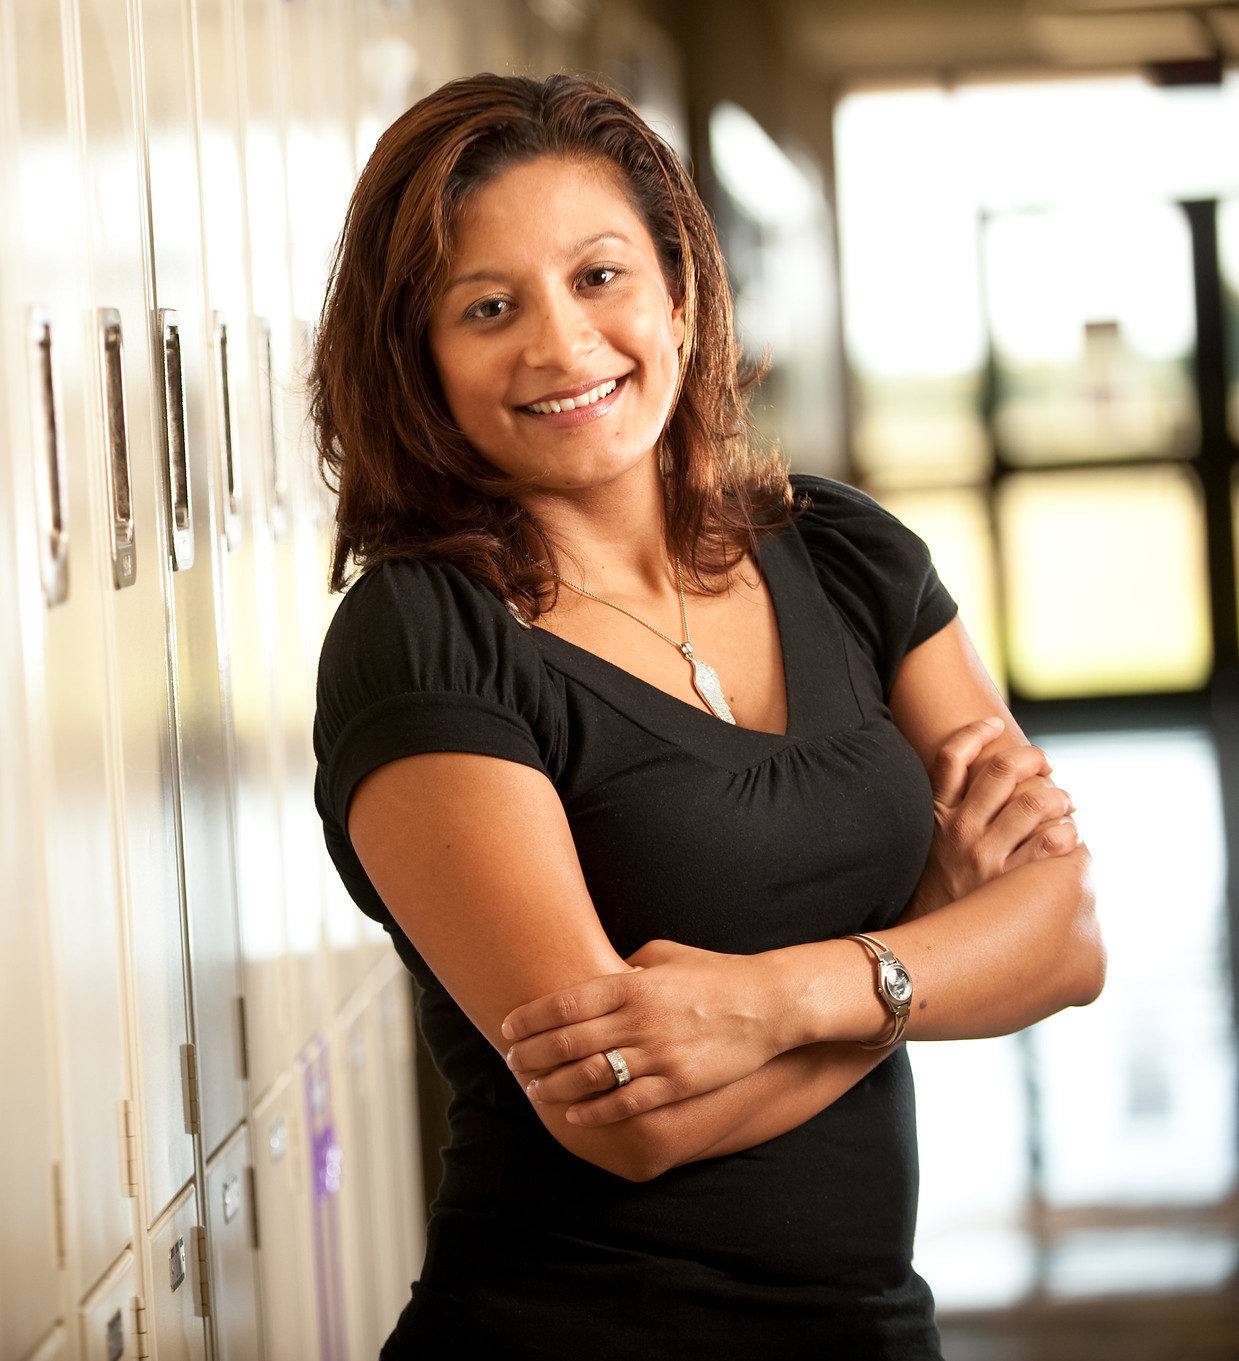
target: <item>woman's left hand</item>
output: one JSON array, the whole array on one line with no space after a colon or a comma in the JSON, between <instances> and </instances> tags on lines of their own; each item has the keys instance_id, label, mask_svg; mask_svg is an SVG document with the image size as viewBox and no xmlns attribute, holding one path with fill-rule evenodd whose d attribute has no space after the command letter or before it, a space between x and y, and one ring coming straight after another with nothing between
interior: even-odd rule
<instances>
[{"instance_id":1,"label":"woman's left hand","mask_svg":"<svg viewBox=\"0 0 1239 1361\"><path fill-rule=\"evenodd\" d=\"M534 1101L573 1104L566 1118L584 1126L609 1124L681 1099L727 1085L759 1069L780 1052L771 1028L777 1010L763 957L717 953L665 940L654 940L628 958L633 971L601 976L517 1008L506 1017L501 1032L514 1041L507 1061ZM619 1049L633 1079L621 1088L604 1051Z\"/></svg>"}]
</instances>

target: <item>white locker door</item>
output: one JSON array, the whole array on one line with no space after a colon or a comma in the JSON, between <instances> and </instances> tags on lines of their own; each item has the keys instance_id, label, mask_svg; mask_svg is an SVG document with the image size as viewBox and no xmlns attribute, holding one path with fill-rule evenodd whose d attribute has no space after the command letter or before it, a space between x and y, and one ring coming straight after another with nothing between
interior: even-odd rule
<instances>
[{"instance_id":1,"label":"white locker door","mask_svg":"<svg viewBox=\"0 0 1239 1361\"><path fill-rule=\"evenodd\" d=\"M112 551L114 586L104 594L116 779L116 837L129 924L131 1028L136 1038L138 1108L149 1218L161 1212L193 1174L193 1151L182 1096L182 1049L189 1041L185 976L184 929L174 784L174 746L166 628L168 544L165 481L156 451L157 421L163 403L152 379L152 353L157 325L149 307L142 249L147 219L139 171L141 152L134 116L138 55L133 52L126 0L78 0L80 75L79 94L93 334L100 369L94 417L87 425L98 469L112 485L109 521L118 522L127 499L130 526L119 530Z\"/></svg>"},{"instance_id":2,"label":"white locker door","mask_svg":"<svg viewBox=\"0 0 1239 1361\"><path fill-rule=\"evenodd\" d=\"M315 224L289 220L287 138L289 72L283 36L285 18L296 26L306 21L309 6L274 5L267 0L244 0L247 86L246 145L253 307L259 330L258 377L263 443L263 481L267 495L266 535L270 550L271 674L276 700L276 738L292 1007L293 1043L299 1048L328 1018L323 974L320 833L312 801L313 766L311 748L314 673L309 667L301 600L303 571L315 569L299 547L306 536L304 480L297 463L302 405L293 363L299 348L292 313L290 244L305 230L318 234Z\"/></svg>"},{"instance_id":3,"label":"white locker door","mask_svg":"<svg viewBox=\"0 0 1239 1361\"><path fill-rule=\"evenodd\" d=\"M24 1361L68 1361L70 1356L68 1332L63 1325L58 1325L48 1336L38 1348L26 1357Z\"/></svg>"},{"instance_id":4,"label":"white locker door","mask_svg":"<svg viewBox=\"0 0 1239 1361\"><path fill-rule=\"evenodd\" d=\"M209 419L209 377L216 341L206 316L199 197L192 30L187 0L145 0L141 7L156 316L161 320L159 353L166 375L162 416L166 484L173 489L172 620L179 803L199 1085L199 1107L204 1156L209 1156L245 1116L238 1032L239 966L223 700L220 678L220 623L216 601L221 568L221 543L212 473L215 463Z\"/></svg>"},{"instance_id":5,"label":"white locker door","mask_svg":"<svg viewBox=\"0 0 1239 1361\"><path fill-rule=\"evenodd\" d=\"M80 1361L135 1361L139 1354L138 1333L143 1310L140 1279L132 1251L126 1250L81 1305L78 1312Z\"/></svg>"},{"instance_id":6,"label":"white locker door","mask_svg":"<svg viewBox=\"0 0 1239 1361\"><path fill-rule=\"evenodd\" d=\"M253 1113L256 1212L264 1342L267 1361L306 1361L317 1353L318 1338L315 1314L314 1263L312 1250L306 1128L301 1087L284 1074Z\"/></svg>"},{"instance_id":7,"label":"white locker door","mask_svg":"<svg viewBox=\"0 0 1239 1361\"><path fill-rule=\"evenodd\" d=\"M198 1206L197 1187L195 1182L187 1188L152 1226L146 1240L145 1277L146 1324L149 1350L161 1361L206 1361L207 1339L205 1325L195 1294L192 1272L195 1260L193 1249L195 1229L202 1224Z\"/></svg>"},{"instance_id":8,"label":"white locker door","mask_svg":"<svg viewBox=\"0 0 1239 1361\"><path fill-rule=\"evenodd\" d=\"M383 1210L391 1219L395 1254L383 1273L391 1304L398 1312L408 1300L410 1283L420 1275L425 1252L425 1204L420 1137L418 1133L412 980L397 960L386 983L380 987L371 1017L376 1033L374 1049L379 1065L377 1084L381 1096L376 1113L374 1137L380 1184L388 1188Z\"/></svg>"},{"instance_id":9,"label":"white locker door","mask_svg":"<svg viewBox=\"0 0 1239 1361\"><path fill-rule=\"evenodd\" d=\"M257 1361L261 1354L256 1274L255 1227L252 1181L253 1173L247 1125L243 1125L206 1167L207 1235L210 1262L211 1306L215 1337L216 1361Z\"/></svg>"},{"instance_id":10,"label":"white locker door","mask_svg":"<svg viewBox=\"0 0 1239 1361\"><path fill-rule=\"evenodd\" d=\"M321 1361L344 1361L348 1356L347 1326L345 1316L346 1300L342 1254L344 1249L340 1200L343 1153L338 1135L331 1083L331 1065L328 1045L317 1039L297 1058L296 1073L306 1114L309 1192L314 1269L316 1315Z\"/></svg>"},{"instance_id":11,"label":"white locker door","mask_svg":"<svg viewBox=\"0 0 1239 1361\"><path fill-rule=\"evenodd\" d=\"M302 321L295 331L307 339L321 312L332 251L343 224L354 180L355 111L352 82L339 79L340 53L353 51L365 28L354 26L348 8L315 0L308 5L283 9L283 33L287 54L289 212L293 223L292 278L294 312ZM298 903L312 891L318 894L330 981L330 1011L336 1011L357 988L376 959L390 948L386 935L361 915L348 898L322 848L321 825L307 795L314 778L313 754L302 722L288 730L287 768L289 780L290 837L300 837L307 847L305 866L315 870L316 883L307 876L289 900ZM301 618L303 703L299 711L312 715L318 654L327 619L324 598L330 539L329 504L320 489L304 402L292 400L288 408L290 436L301 435L297 463L303 482L303 496L285 588L289 600L295 593ZM311 1016L302 1021L301 1038L308 1039Z\"/></svg>"},{"instance_id":12,"label":"white locker door","mask_svg":"<svg viewBox=\"0 0 1239 1361\"><path fill-rule=\"evenodd\" d=\"M217 447L226 531L224 610L227 642L226 680L235 814L235 862L250 1095L261 1096L290 1065L294 1051L289 1016L287 954L275 731L273 573L264 484L263 435L250 296L245 137L257 139L259 150L252 155L253 192L263 205L269 181L283 179L278 149L264 156L275 130L265 127L251 129L245 115L244 92L249 16L231 0L200 0L196 3L208 286L215 330L213 361Z\"/></svg>"},{"instance_id":13,"label":"white locker door","mask_svg":"<svg viewBox=\"0 0 1239 1361\"><path fill-rule=\"evenodd\" d=\"M60 1313L60 1243L55 1211L63 1164L54 1102L55 1056L48 1009L50 961L45 940L46 898L41 861L41 830L34 819L29 789L38 777L29 757L16 606L20 597L7 587L15 579L38 599L38 581L22 581L11 551L16 545L33 556L34 535L16 530L12 482L0 481L0 578L0 702L0 807L5 810L0 822L0 958L5 961L4 985L0 989L0 1089L4 1094L4 1115L0 1130L0 1203L4 1208L0 1239L0 1356L24 1356L53 1325ZM21 510L30 504L22 495Z\"/></svg>"},{"instance_id":14,"label":"white locker door","mask_svg":"<svg viewBox=\"0 0 1239 1361\"><path fill-rule=\"evenodd\" d=\"M4 1094L4 1118L0 1126L0 1204L5 1208L0 1236L0 1356L26 1356L54 1326L60 1314L60 1250L55 1190L64 1167L54 1095L56 1064L48 1000L51 996L41 827L31 793L41 777L30 750L22 616L37 631L44 607L39 553L53 537L35 510L34 475L43 476L48 505L58 445L38 470L28 462L32 441L14 425L27 414L26 367L30 357L25 309L13 301L22 281L7 274L17 249L0 233L0 355L0 753L0 959L5 960L4 985L0 989L0 1089ZM16 188L7 149L14 145L10 102L0 102L0 201L11 202ZM9 89L14 52L10 6L0 2L0 88ZM51 385L45 350L36 349L33 378L46 391ZM43 450L46 455L54 428L44 430Z\"/></svg>"},{"instance_id":15,"label":"white locker door","mask_svg":"<svg viewBox=\"0 0 1239 1361\"><path fill-rule=\"evenodd\" d=\"M376 1115L370 1068L373 1059L367 1027L368 989L336 1019L330 1049L334 1103L341 1149L340 1192L343 1281L346 1298L345 1316L349 1333L349 1356L375 1357L396 1319L381 1313L380 1262L386 1244L379 1243L379 1233L388 1221L381 1204L391 1190L378 1184L368 1128Z\"/></svg>"},{"instance_id":16,"label":"white locker door","mask_svg":"<svg viewBox=\"0 0 1239 1361\"><path fill-rule=\"evenodd\" d=\"M86 389L95 359L84 346L86 299L80 266L81 201L67 106L61 7L38 0L6 0L12 49L5 67L7 109L16 124L9 163L15 192L4 199L11 238L6 244L6 361L13 376L50 368L59 383L58 479L68 537L64 572L48 572L48 603L39 610L28 653L30 738L39 777L29 790L43 834L59 1040L55 1075L62 1104L65 1146L64 1195L71 1298L76 1302L121 1254L132 1233L130 1209L118 1170L116 1105L128 1096L120 937L105 738L107 708L100 579L105 548L94 511L93 468L85 438ZM14 455L47 480L49 402L42 378L34 391L10 393Z\"/></svg>"}]
</instances>

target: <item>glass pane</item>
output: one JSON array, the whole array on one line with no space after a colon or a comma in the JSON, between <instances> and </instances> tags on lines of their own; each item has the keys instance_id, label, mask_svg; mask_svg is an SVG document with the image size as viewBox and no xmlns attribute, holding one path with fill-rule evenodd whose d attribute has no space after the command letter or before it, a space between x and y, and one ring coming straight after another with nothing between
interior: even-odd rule
<instances>
[{"instance_id":1,"label":"glass pane","mask_svg":"<svg viewBox=\"0 0 1239 1361\"><path fill-rule=\"evenodd\" d=\"M1030 1293L1035 1281L1035 1247L1027 1230L1025 1208L1032 1191L1029 1146L1030 1115L1020 1043L1015 1036L967 1042L911 1044L908 1049L915 1077L920 1168L920 1190L914 1266L932 1286L939 1310L999 1308L1016 1303Z\"/></svg>"},{"instance_id":2,"label":"glass pane","mask_svg":"<svg viewBox=\"0 0 1239 1361\"><path fill-rule=\"evenodd\" d=\"M1093 855L1098 912L1110 962L1103 996L1087 1009L1070 1009L1039 1024L1032 1033L1039 1103L1044 1195L1048 1206L1164 1206L1218 1203L1228 1197L1236 1181L1236 1065L1226 915L1226 855L1217 754L1209 733L1184 731L1036 737L1054 762L1056 781L1071 792L1079 810L1076 821ZM1156 804L1156 838L1150 841L1149 791L1174 791Z\"/></svg>"},{"instance_id":3,"label":"glass pane","mask_svg":"<svg viewBox=\"0 0 1239 1361\"><path fill-rule=\"evenodd\" d=\"M1198 438L1192 371L1195 330L1190 234L1183 212L1170 204L1139 203L1002 215L986 222L983 257L995 362L995 437L1002 456L1017 465L1138 457L1181 457L1193 453Z\"/></svg>"},{"instance_id":4,"label":"glass pane","mask_svg":"<svg viewBox=\"0 0 1239 1361\"><path fill-rule=\"evenodd\" d=\"M998 613L997 575L990 513L986 494L976 490L939 490L928 492L883 492L877 499L926 541L941 579L960 607L960 616L988 672L1000 689L1005 688L1005 669L1002 658Z\"/></svg>"},{"instance_id":5,"label":"glass pane","mask_svg":"<svg viewBox=\"0 0 1239 1361\"><path fill-rule=\"evenodd\" d=\"M857 411L853 432L853 456L859 476L893 487L939 483L970 483L988 478L992 463L990 443L980 414L982 382L980 372L932 377L888 377L856 370L852 379Z\"/></svg>"},{"instance_id":6,"label":"glass pane","mask_svg":"<svg viewBox=\"0 0 1239 1361\"><path fill-rule=\"evenodd\" d=\"M1228 373L1228 406L1230 438L1239 444L1239 199L1230 199L1220 203L1218 210L1219 262L1223 288L1223 301Z\"/></svg>"},{"instance_id":7,"label":"glass pane","mask_svg":"<svg viewBox=\"0 0 1239 1361\"><path fill-rule=\"evenodd\" d=\"M978 289L974 189L960 160L959 125L950 93L929 89L849 96L840 105L835 124L843 313L847 355L853 378L853 458L859 477L881 486L976 481L988 476L992 460L980 412L985 344Z\"/></svg>"},{"instance_id":8,"label":"glass pane","mask_svg":"<svg viewBox=\"0 0 1239 1361\"><path fill-rule=\"evenodd\" d=\"M1140 469L1016 474L1002 481L996 504L1002 559L1012 685L1031 699L1198 689L1210 672L1212 643L1208 604L1203 511L1197 480L1189 470L1174 465Z\"/></svg>"}]
</instances>

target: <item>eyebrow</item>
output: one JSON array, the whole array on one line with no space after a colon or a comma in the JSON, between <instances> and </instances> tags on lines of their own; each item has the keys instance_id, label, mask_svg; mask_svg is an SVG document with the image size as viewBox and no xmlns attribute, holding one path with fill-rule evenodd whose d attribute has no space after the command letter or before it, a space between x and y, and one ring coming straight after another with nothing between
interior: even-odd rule
<instances>
[{"instance_id":1,"label":"eyebrow","mask_svg":"<svg viewBox=\"0 0 1239 1361\"><path fill-rule=\"evenodd\" d=\"M600 242L607 240L616 240L628 245L632 244L631 239L617 229L594 234L571 244L564 253L567 258L579 255ZM456 276L449 280L444 288L444 294L464 285L482 282L503 282L506 277L490 269L483 269L464 275Z\"/></svg>"}]
</instances>

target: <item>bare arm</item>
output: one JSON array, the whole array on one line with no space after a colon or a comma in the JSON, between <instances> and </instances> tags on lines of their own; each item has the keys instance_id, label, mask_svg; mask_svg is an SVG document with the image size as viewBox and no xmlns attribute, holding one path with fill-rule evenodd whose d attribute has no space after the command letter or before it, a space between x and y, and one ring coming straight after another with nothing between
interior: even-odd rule
<instances>
[{"instance_id":1,"label":"bare arm","mask_svg":"<svg viewBox=\"0 0 1239 1361\"><path fill-rule=\"evenodd\" d=\"M531 768L494 758L456 753L434 753L404 758L382 766L360 783L350 805L349 836L368 875L394 918L465 1013L501 1053L509 1048L499 1029L504 1016L522 1001L597 975L629 971L609 943L589 898L562 805L547 778ZM677 1164L754 1144L801 1123L836 1098L886 1055L836 1044L778 1058L737 1082L613 1126L590 1129L569 1122L564 1107L536 1103L537 1114L554 1137L577 1156L631 1180L646 1180Z\"/></svg>"},{"instance_id":2,"label":"bare arm","mask_svg":"<svg viewBox=\"0 0 1239 1361\"><path fill-rule=\"evenodd\" d=\"M594 1123L621 1119L753 1072L777 1053L815 1042L873 1039L889 1028L889 1015L873 989L873 965L858 943L828 940L749 956L723 956L656 941L633 957L643 973L605 979L527 1005L508 1021L518 1042L509 1060L517 1069L559 1065L541 1085L560 1101L574 1060L580 1095L606 1091L606 1074L589 1068L602 1048L622 1046L635 1078L628 1087L578 1104L577 1118ZM1104 975L1104 954L1094 919L1088 852L1081 845L1067 854L1030 862L930 912L920 903L881 938L909 967L918 989L908 1037L959 1038L1005 1033L1098 995ZM893 717L929 769L947 734L992 713L1006 724L981 755L993 754L976 781L991 780L1004 803L1019 765L1035 758L957 621L907 655L890 698ZM964 848L980 834L965 818L952 825ZM986 789L978 785L976 802L985 803Z\"/></svg>"}]
</instances>

